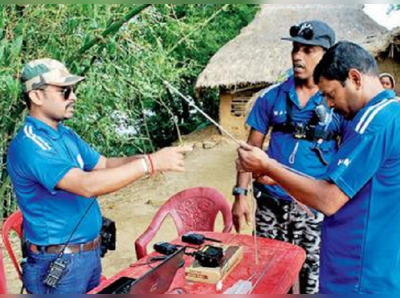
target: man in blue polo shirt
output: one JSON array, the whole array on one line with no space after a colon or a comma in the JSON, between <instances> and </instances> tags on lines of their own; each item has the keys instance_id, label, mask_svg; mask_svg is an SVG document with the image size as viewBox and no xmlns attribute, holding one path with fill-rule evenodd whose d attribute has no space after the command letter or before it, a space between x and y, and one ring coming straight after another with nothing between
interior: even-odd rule
<instances>
[{"instance_id":1,"label":"man in blue polo shirt","mask_svg":"<svg viewBox=\"0 0 400 298\"><path fill-rule=\"evenodd\" d=\"M342 117L329 111L327 104L313 80L313 74L315 67L329 48L335 43L335 32L326 24L319 21L307 21L291 28L290 33L291 37L283 39L293 41L292 59L293 67L293 75L281 84L274 86L263 92L256 102L248 120L248 124L252 129L248 143L261 149L270 127L273 127L268 150L268 154L283 164L313 177L318 178L325 173L327 165L337 150L337 138L343 123ZM255 184L255 192L257 200L257 214L256 219L257 235L269 238L296 244L304 248L307 252L307 259L300 275L300 292L304 294L314 294L318 292L319 269L320 225L323 219L323 214L316 213L315 218L311 217L294 203L291 197L279 185L269 185ZM237 187L234 188L235 202L233 209L233 217L236 229L240 232L243 218L250 218L248 203L246 197L249 174L238 173Z\"/></svg>"},{"instance_id":2,"label":"man in blue polo shirt","mask_svg":"<svg viewBox=\"0 0 400 298\"><path fill-rule=\"evenodd\" d=\"M25 250L28 259L23 265L23 282L28 292L34 294L57 293L86 293L98 285L101 277L100 246L100 239L99 235L102 224L102 217L96 197L116 191L149 174L153 174L157 171L184 171L184 153L191 150L190 148L168 148L151 155L122 158L105 158L87 144L73 131L62 124L64 120L72 118L76 101L73 86L85 78L71 75L64 65L57 61L49 59L39 59L31 62L24 66L21 79L30 114L21 130L12 142L8 152L7 166L23 217L23 230L26 241ZM60 279L54 284L54 280L46 279L52 267L54 273L60 272Z\"/></svg>"},{"instance_id":3,"label":"man in blue polo shirt","mask_svg":"<svg viewBox=\"0 0 400 298\"><path fill-rule=\"evenodd\" d=\"M349 42L341 42L326 53L315 72L315 79L331 106L342 113L345 118L351 120L343 133L341 146L323 178L319 180L311 180L286 170L276 161L270 158L257 148L243 144L239 150L240 158L239 169L253 172L256 176L266 175L278 183L296 199L328 215L323 224L322 234L320 288L321 294L334 293L400 294L400 233L396 232L400 224L400 106L393 91L383 89L379 79L377 64L373 57L365 50L359 46Z\"/></svg>"}]
</instances>

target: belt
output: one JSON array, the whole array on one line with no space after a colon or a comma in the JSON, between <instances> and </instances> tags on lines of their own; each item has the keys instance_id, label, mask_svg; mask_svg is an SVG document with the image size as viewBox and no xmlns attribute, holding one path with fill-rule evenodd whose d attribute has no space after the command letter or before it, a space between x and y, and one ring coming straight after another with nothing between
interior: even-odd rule
<instances>
[{"instance_id":1,"label":"belt","mask_svg":"<svg viewBox=\"0 0 400 298\"><path fill-rule=\"evenodd\" d=\"M31 252L35 254L60 254L65 247L64 254L76 254L84 252L87 252L95 250L100 247L101 242L101 238L100 236L95 239L95 240L91 241L81 244L73 244L65 246L66 245L57 245L43 246L39 246L32 244L31 243L28 247Z\"/></svg>"}]
</instances>

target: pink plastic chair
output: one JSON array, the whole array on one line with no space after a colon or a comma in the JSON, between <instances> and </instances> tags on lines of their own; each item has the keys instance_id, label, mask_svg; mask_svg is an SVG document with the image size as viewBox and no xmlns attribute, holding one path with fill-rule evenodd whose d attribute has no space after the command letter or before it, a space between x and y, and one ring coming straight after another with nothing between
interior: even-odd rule
<instances>
[{"instance_id":1,"label":"pink plastic chair","mask_svg":"<svg viewBox=\"0 0 400 298\"><path fill-rule=\"evenodd\" d=\"M16 257L11 245L10 240L10 235L13 230L21 240L22 238L22 225L23 219L22 214L19 210L7 218L3 225L2 230L1 232L3 241L8 254L21 281L22 279L22 271Z\"/></svg>"},{"instance_id":2,"label":"pink plastic chair","mask_svg":"<svg viewBox=\"0 0 400 298\"><path fill-rule=\"evenodd\" d=\"M154 237L168 215L172 217L177 228L178 234L180 236L188 232L195 231L214 231L214 227L217 215L220 211L223 216L224 226L223 233L229 233L232 229L232 223L231 206L223 195L215 189L209 188L194 188L185 190L173 196L162 206L153 219L147 230L136 240L135 244L137 259L141 259L147 255L147 246Z\"/></svg>"},{"instance_id":3,"label":"pink plastic chair","mask_svg":"<svg viewBox=\"0 0 400 298\"><path fill-rule=\"evenodd\" d=\"M4 244L8 254L11 260L18 275L20 280L22 280L22 270L16 257L10 242L10 235L13 230L21 240L22 238L22 229L23 217L21 212L17 211L7 218L3 225L1 233ZM106 277L102 276L100 281L105 281Z\"/></svg>"},{"instance_id":4,"label":"pink plastic chair","mask_svg":"<svg viewBox=\"0 0 400 298\"><path fill-rule=\"evenodd\" d=\"M0 294L7 294L7 289L6 280L5 269L4 265L3 258L2 250L0 248Z\"/></svg>"}]
</instances>

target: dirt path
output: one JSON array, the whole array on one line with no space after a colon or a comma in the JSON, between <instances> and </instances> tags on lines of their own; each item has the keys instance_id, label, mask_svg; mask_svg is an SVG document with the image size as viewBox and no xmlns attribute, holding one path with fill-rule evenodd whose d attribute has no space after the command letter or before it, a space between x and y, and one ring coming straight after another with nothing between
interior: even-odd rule
<instances>
[{"instance_id":1,"label":"dirt path","mask_svg":"<svg viewBox=\"0 0 400 298\"><path fill-rule=\"evenodd\" d=\"M116 221L117 227L117 251L109 253L103 261L104 275L109 277L128 265L135 261L134 241L144 232L157 210L169 197L182 190L193 187L211 187L218 190L232 202L231 191L236 179L235 167L234 162L236 158L236 144L220 135L212 127L200 132L183 138L185 142L195 144L195 150L188 154L186 161L187 172L183 174L166 174L153 180L140 181L129 187L119 192L100 199L104 215ZM9 292L15 294L19 293L21 285L7 256L6 259L6 269ZM175 227L171 219L168 219L153 242L171 240L177 236ZM222 221L219 217L216 230L221 230ZM244 233L249 234L251 230L249 226ZM211 148L205 150L203 146Z\"/></svg>"}]
</instances>

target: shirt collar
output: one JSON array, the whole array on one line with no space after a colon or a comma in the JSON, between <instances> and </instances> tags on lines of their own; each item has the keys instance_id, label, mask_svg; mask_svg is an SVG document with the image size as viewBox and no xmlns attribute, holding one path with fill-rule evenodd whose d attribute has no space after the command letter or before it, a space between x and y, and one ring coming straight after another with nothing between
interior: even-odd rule
<instances>
[{"instance_id":1,"label":"shirt collar","mask_svg":"<svg viewBox=\"0 0 400 298\"><path fill-rule=\"evenodd\" d=\"M374 97L364 108L364 109L374 105L384 100L389 99L394 99L396 98L396 94L394 91L390 90L384 90Z\"/></svg>"},{"instance_id":2,"label":"shirt collar","mask_svg":"<svg viewBox=\"0 0 400 298\"><path fill-rule=\"evenodd\" d=\"M60 122L58 125L58 130L53 129L52 127L41 121L31 116L27 116L26 121L27 124L31 124L34 128L43 132L51 138L53 139L57 139L61 137L62 135L66 130L66 129Z\"/></svg>"},{"instance_id":3,"label":"shirt collar","mask_svg":"<svg viewBox=\"0 0 400 298\"><path fill-rule=\"evenodd\" d=\"M300 104L298 98L297 92L296 92L294 76L292 74L282 85L282 90L287 93L290 100L300 108ZM312 102L314 107L322 103L323 97L320 91L319 91L314 95L312 96L307 104L305 108L311 104Z\"/></svg>"}]
</instances>

